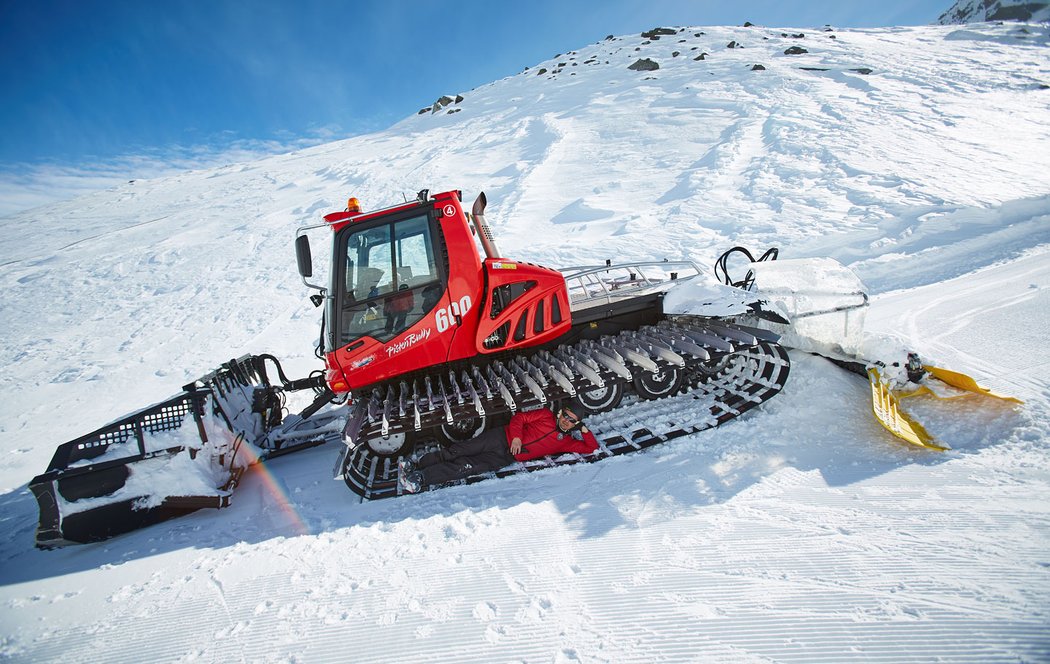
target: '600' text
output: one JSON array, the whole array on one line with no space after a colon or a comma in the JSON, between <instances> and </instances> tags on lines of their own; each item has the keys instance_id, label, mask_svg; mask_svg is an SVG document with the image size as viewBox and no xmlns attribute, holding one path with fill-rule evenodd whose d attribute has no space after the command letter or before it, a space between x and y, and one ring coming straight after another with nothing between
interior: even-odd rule
<instances>
[{"instance_id":1,"label":"'600' text","mask_svg":"<svg viewBox=\"0 0 1050 664\"><path fill-rule=\"evenodd\" d=\"M465 295L457 301L453 301L446 307L438 309L435 314L437 331L441 333L448 329L452 323L457 323L457 319L467 314L471 308L472 302L469 295Z\"/></svg>"}]
</instances>

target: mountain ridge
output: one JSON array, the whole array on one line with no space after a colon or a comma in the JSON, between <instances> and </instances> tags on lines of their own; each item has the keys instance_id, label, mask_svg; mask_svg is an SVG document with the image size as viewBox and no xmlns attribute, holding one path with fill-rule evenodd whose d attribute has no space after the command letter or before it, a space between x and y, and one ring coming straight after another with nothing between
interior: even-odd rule
<instances>
[{"instance_id":1,"label":"mountain ridge","mask_svg":"<svg viewBox=\"0 0 1050 664\"><path fill-rule=\"evenodd\" d=\"M953 6L940 15L937 22L944 25L997 21L1043 22L1050 21L1050 3L1042 1L1036 2L1031 2L1024 0L956 0Z\"/></svg>"}]
</instances>

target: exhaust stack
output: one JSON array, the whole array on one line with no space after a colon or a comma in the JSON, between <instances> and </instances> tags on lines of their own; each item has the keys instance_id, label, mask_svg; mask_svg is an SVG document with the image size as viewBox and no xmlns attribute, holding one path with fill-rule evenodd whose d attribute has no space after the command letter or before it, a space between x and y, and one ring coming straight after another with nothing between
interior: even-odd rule
<instances>
[{"instance_id":1,"label":"exhaust stack","mask_svg":"<svg viewBox=\"0 0 1050 664\"><path fill-rule=\"evenodd\" d=\"M490 229L485 220L484 213L487 202L484 192L481 192L472 207L472 217L482 245L488 258L500 258L502 257L495 243L495 239Z\"/></svg>"}]
</instances>

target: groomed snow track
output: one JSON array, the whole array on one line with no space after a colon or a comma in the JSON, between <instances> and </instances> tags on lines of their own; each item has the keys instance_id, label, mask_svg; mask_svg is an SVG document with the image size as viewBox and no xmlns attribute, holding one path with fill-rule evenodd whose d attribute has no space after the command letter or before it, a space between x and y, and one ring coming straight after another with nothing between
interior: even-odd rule
<instances>
[{"instance_id":1,"label":"groomed snow track","mask_svg":"<svg viewBox=\"0 0 1050 664\"><path fill-rule=\"evenodd\" d=\"M499 470L472 476L454 483L425 487L429 490L566 465L591 462L636 451L724 424L775 396L784 386L791 366L787 353L770 332L717 320L685 316L595 342L583 342L526 358L518 357L506 367L495 363L483 372L476 367L446 376L433 376L373 391L371 398L357 401L343 430L347 446L335 471L357 495L370 500L399 496L398 461L414 448L408 444L395 455L377 455L368 444L375 437L420 434L457 418L505 418L514 412L546 407L581 392L596 391L594 377L607 386L636 384L639 376L682 372L683 378L666 397L650 400L629 393L620 406L588 417L588 424L599 440L599 450L589 455L567 454L511 464ZM432 447L440 444L434 439L419 438L413 447Z\"/></svg>"}]
</instances>

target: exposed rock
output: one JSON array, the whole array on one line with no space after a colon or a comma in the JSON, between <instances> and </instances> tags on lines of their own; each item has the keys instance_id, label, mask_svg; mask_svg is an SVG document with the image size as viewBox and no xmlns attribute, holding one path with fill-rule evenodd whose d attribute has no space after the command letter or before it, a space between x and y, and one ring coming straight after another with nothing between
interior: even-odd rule
<instances>
[{"instance_id":1,"label":"exposed rock","mask_svg":"<svg viewBox=\"0 0 1050 664\"><path fill-rule=\"evenodd\" d=\"M1030 21L1033 17L1033 13L1046 8L1046 3L1028 3L1008 7L1000 5L989 14L987 20L990 21Z\"/></svg>"},{"instance_id":2,"label":"exposed rock","mask_svg":"<svg viewBox=\"0 0 1050 664\"><path fill-rule=\"evenodd\" d=\"M733 41L732 41L727 44L727 48L742 48L735 40Z\"/></svg>"},{"instance_id":3,"label":"exposed rock","mask_svg":"<svg viewBox=\"0 0 1050 664\"><path fill-rule=\"evenodd\" d=\"M659 64L656 62L648 58L644 58L638 60L627 68L634 71L653 71L659 69Z\"/></svg>"},{"instance_id":4,"label":"exposed rock","mask_svg":"<svg viewBox=\"0 0 1050 664\"><path fill-rule=\"evenodd\" d=\"M454 103L459 104L464 98L460 95L456 95L455 98L445 95L437 100L430 108L431 113L436 113L442 109Z\"/></svg>"},{"instance_id":5,"label":"exposed rock","mask_svg":"<svg viewBox=\"0 0 1050 664\"><path fill-rule=\"evenodd\" d=\"M863 75L867 75L872 74L873 70L869 68L853 68L849 70Z\"/></svg>"},{"instance_id":6,"label":"exposed rock","mask_svg":"<svg viewBox=\"0 0 1050 664\"><path fill-rule=\"evenodd\" d=\"M759 64L755 64L751 69L751 71L763 71L766 69L763 65Z\"/></svg>"},{"instance_id":7,"label":"exposed rock","mask_svg":"<svg viewBox=\"0 0 1050 664\"><path fill-rule=\"evenodd\" d=\"M678 51L673 51L672 53L672 57L678 57L680 54L680 52Z\"/></svg>"},{"instance_id":8,"label":"exposed rock","mask_svg":"<svg viewBox=\"0 0 1050 664\"><path fill-rule=\"evenodd\" d=\"M662 36L671 36L677 34L677 31L673 29L658 27L640 34L645 39L658 40Z\"/></svg>"},{"instance_id":9,"label":"exposed rock","mask_svg":"<svg viewBox=\"0 0 1050 664\"><path fill-rule=\"evenodd\" d=\"M745 24L744 22L743 27L753 27L754 23L753 25L750 21L745 21Z\"/></svg>"},{"instance_id":10,"label":"exposed rock","mask_svg":"<svg viewBox=\"0 0 1050 664\"><path fill-rule=\"evenodd\" d=\"M693 59L696 61L700 61L705 60L708 54L706 52L702 52L700 55Z\"/></svg>"},{"instance_id":11,"label":"exposed rock","mask_svg":"<svg viewBox=\"0 0 1050 664\"><path fill-rule=\"evenodd\" d=\"M537 71L537 75L541 75L547 73L548 70L545 68L541 68Z\"/></svg>"},{"instance_id":12,"label":"exposed rock","mask_svg":"<svg viewBox=\"0 0 1050 664\"><path fill-rule=\"evenodd\" d=\"M797 46L792 46L785 50L784 53L786 55L796 55L808 53L808 50Z\"/></svg>"}]
</instances>

